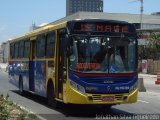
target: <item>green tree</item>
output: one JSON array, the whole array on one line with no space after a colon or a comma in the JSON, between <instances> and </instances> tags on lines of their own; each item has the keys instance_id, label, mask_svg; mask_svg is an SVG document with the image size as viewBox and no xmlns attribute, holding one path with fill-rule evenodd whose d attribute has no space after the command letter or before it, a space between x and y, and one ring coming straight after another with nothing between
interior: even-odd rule
<instances>
[{"instance_id":1,"label":"green tree","mask_svg":"<svg viewBox=\"0 0 160 120\"><path fill-rule=\"evenodd\" d=\"M150 53L150 56L152 56L154 60L155 59L159 59L160 57L160 32L152 32L150 36L149 45L150 51L149 49Z\"/></svg>"}]
</instances>

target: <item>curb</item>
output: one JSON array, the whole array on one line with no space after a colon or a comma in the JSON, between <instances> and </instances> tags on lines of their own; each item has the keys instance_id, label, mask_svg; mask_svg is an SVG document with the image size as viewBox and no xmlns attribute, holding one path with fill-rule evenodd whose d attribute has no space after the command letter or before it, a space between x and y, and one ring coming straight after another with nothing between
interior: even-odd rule
<instances>
[{"instance_id":1,"label":"curb","mask_svg":"<svg viewBox=\"0 0 160 120\"><path fill-rule=\"evenodd\" d=\"M35 113L28 109L26 108L28 107L25 107L17 103L10 99L8 99L8 100L4 97L4 101L5 100L9 101L7 100L11 101L12 101L13 104L26 112L27 112L27 114L24 118L24 120L28 120L29 119L28 116L30 114L32 114L36 116L36 118L38 118L40 120L47 120L47 119ZM8 94L7 95L8 97ZM1 119L0 118L0 120L1 120Z\"/></svg>"},{"instance_id":2,"label":"curb","mask_svg":"<svg viewBox=\"0 0 160 120\"><path fill-rule=\"evenodd\" d=\"M18 105L20 108L28 112L29 113L33 114L38 118L41 120L48 120L42 117L43 116L38 115L35 113L31 111L20 105Z\"/></svg>"},{"instance_id":3,"label":"curb","mask_svg":"<svg viewBox=\"0 0 160 120\"><path fill-rule=\"evenodd\" d=\"M14 102L13 103L13 104L19 107L23 110L29 113L30 114L34 114L38 119L43 120L48 120L42 117L43 116L38 115L25 107L21 105L17 104Z\"/></svg>"}]
</instances>

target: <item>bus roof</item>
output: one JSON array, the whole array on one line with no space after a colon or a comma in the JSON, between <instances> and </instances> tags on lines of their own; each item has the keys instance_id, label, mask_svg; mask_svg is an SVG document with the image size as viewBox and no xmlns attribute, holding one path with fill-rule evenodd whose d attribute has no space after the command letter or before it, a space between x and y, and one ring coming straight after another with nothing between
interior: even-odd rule
<instances>
[{"instance_id":1,"label":"bus roof","mask_svg":"<svg viewBox=\"0 0 160 120\"><path fill-rule=\"evenodd\" d=\"M20 40L29 39L27 38L31 39L33 37L37 36L39 34L52 31L53 30L54 30L65 27L67 23L68 22L63 22L58 24L52 25L46 25L37 29L27 33L26 34L11 40L9 40L10 43L15 42Z\"/></svg>"},{"instance_id":2,"label":"bus roof","mask_svg":"<svg viewBox=\"0 0 160 120\"><path fill-rule=\"evenodd\" d=\"M54 24L49 24L37 29L27 33L26 34L11 40L9 40L10 43L15 42L21 40L28 39L28 38L32 40L32 37L34 37L39 34L47 32L61 28L65 27L70 24L73 23L73 24L77 22L100 22L111 23L126 24L130 24L130 23L123 21L116 20L112 20L106 19L107 20L103 19L77 19L73 20L65 21Z\"/></svg>"},{"instance_id":3,"label":"bus roof","mask_svg":"<svg viewBox=\"0 0 160 120\"><path fill-rule=\"evenodd\" d=\"M125 21L116 20L104 19L96 19L98 18L94 19L95 18L92 19L78 19L67 21L70 22L79 22L77 21L82 22L104 22L113 23L126 24L132 24Z\"/></svg>"}]
</instances>

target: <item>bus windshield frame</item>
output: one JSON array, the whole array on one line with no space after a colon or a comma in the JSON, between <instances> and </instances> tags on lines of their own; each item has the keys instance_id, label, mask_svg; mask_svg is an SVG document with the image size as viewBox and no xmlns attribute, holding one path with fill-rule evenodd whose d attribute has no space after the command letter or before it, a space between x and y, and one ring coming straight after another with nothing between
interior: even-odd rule
<instances>
[{"instance_id":1,"label":"bus windshield frame","mask_svg":"<svg viewBox=\"0 0 160 120\"><path fill-rule=\"evenodd\" d=\"M106 73L110 74L117 73L135 73L137 70L137 54L136 56L137 50L137 41L136 37L126 37L122 34L119 35L121 36L94 35L74 34L69 38L71 39L70 52L71 53L69 57L69 69L77 72L88 73Z\"/></svg>"}]
</instances>

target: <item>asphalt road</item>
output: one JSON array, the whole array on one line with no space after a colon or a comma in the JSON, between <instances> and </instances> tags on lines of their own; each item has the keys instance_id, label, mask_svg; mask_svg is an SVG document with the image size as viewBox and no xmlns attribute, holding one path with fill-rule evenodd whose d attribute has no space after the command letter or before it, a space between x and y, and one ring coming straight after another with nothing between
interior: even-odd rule
<instances>
[{"instance_id":1,"label":"asphalt road","mask_svg":"<svg viewBox=\"0 0 160 120\"><path fill-rule=\"evenodd\" d=\"M67 105L61 105L61 108L60 108L56 110L48 107L47 104L46 99L43 98L38 96L27 93L26 92L25 96L20 96L18 93L18 89L12 85L8 82L8 76L6 72L0 71L0 93L2 93L5 95L8 93L10 97L9 98L18 104L35 113L39 115L45 120L54 120L52 119L61 120L79 120L86 119L84 120L104 119L130 119L130 117L140 117L144 117L138 114L156 114L155 116L151 115L151 117L159 118L158 114L160 114L160 85L155 85L154 83L156 79L155 77L149 76L139 75L144 78L144 82L146 89L147 87L147 92L141 92L139 93L138 102L134 104L129 104L113 106L111 110L105 110L101 108L90 106Z\"/></svg>"}]
</instances>

